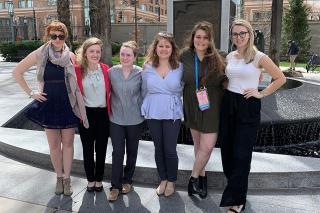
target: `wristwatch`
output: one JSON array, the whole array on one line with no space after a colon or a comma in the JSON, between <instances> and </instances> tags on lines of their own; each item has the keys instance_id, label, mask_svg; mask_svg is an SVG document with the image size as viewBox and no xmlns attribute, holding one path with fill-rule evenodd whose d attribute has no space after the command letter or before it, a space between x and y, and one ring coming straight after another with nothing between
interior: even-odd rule
<instances>
[{"instance_id":1,"label":"wristwatch","mask_svg":"<svg viewBox=\"0 0 320 213\"><path fill-rule=\"evenodd\" d=\"M33 98L32 97L35 93L34 89L33 91L32 89L29 94L29 98Z\"/></svg>"}]
</instances>

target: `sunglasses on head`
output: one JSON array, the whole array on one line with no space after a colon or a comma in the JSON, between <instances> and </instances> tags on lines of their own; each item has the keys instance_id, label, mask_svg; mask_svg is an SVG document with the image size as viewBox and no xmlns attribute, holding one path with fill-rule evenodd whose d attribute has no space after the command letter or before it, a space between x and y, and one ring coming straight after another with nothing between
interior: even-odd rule
<instances>
[{"instance_id":1,"label":"sunglasses on head","mask_svg":"<svg viewBox=\"0 0 320 213\"><path fill-rule=\"evenodd\" d=\"M65 39L65 35L62 35L50 34L50 38L53 40L57 40L55 39L59 38L59 40L64 40Z\"/></svg>"},{"instance_id":2,"label":"sunglasses on head","mask_svg":"<svg viewBox=\"0 0 320 213\"><path fill-rule=\"evenodd\" d=\"M159 36L169 38L173 38L173 34L165 31L162 31L158 33Z\"/></svg>"}]
</instances>

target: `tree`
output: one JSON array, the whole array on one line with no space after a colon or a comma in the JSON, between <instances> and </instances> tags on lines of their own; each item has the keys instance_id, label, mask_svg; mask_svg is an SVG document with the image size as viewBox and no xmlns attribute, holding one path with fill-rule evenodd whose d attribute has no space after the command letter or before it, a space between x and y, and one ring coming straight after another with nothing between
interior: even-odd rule
<instances>
[{"instance_id":1,"label":"tree","mask_svg":"<svg viewBox=\"0 0 320 213\"><path fill-rule=\"evenodd\" d=\"M70 15L70 7L69 9L70 1L68 0L57 0L57 8L58 20L65 24L68 30L69 35L67 43L70 45L73 37L71 28Z\"/></svg>"},{"instance_id":2,"label":"tree","mask_svg":"<svg viewBox=\"0 0 320 213\"><path fill-rule=\"evenodd\" d=\"M110 8L110 1L108 0L89 0L89 11L90 19L91 35L100 38L103 42L103 50L101 58L101 61L109 65L109 66L112 65L112 58L111 37L111 29Z\"/></svg>"},{"instance_id":3,"label":"tree","mask_svg":"<svg viewBox=\"0 0 320 213\"><path fill-rule=\"evenodd\" d=\"M283 20L283 25L282 48L282 52L285 53L287 52L288 44L287 46L288 41L293 40L298 44L300 50L299 55L300 60L305 60L309 51L310 47L310 41L311 39L309 26L307 20L308 13L311 12L310 7L303 3L303 0L289 0L289 7L285 9L285 14Z\"/></svg>"},{"instance_id":4,"label":"tree","mask_svg":"<svg viewBox=\"0 0 320 213\"><path fill-rule=\"evenodd\" d=\"M281 30L281 24L283 5L283 0L273 0L272 3L272 11L271 26L270 43L269 52L269 56L273 61L276 65L279 65L280 57L280 50Z\"/></svg>"}]
</instances>

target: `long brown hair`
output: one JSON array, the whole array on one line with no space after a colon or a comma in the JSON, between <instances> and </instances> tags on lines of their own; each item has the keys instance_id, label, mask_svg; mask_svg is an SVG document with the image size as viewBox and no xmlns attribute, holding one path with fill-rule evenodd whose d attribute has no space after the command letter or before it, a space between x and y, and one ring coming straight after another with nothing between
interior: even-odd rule
<instances>
[{"instance_id":1,"label":"long brown hair","mask_svg":"<svg viewBox=\"0 0 320 213\"><path fill-rule=\"evenodd\" d=\"M172 47L172 51L171 55L169 59L169 63L172 69L175 69L179 67L179 50L175 42L172 34L167 32L161 31L163 32L159 32L155 37L152 43L149 47L145 59L146 62L151 62L154 67L158 67L159 65L159 57L157 54L156 49L158 44L161 39L165 39L170 42L170 43Z\"/></svg>"},{"instance_id":2,"label":"long brown hair","mask_svg":"<svg viewBox=\"0 0 320 213\"><path fill-rule=\"evenodd\" d=\"M208 37L209 41L209 45L206 52L204 57L205 57L208 68L208 74L206 78L213 72L217 72L221 74L223 74L225 69L225 65L223 57L221 56L215 46L213 34L213 28L212 24L206 21L203 21L196 23L191 32L189 37L187 38L185 48L183 49L192 49L195 53L194 39L195 35L198 30L202 30L205 31Z\"/></svg>"},{"instance_id":3,"label":"long brown hair","mask_svg":"<svg viewBox=\"0 0 320 213\"><path fill-rule=\"evenodd\" d=\"M76 55L77 61L81 68L81 75L83 79L85 77L87 73L88 63L87 57L85 56L86 52L89 47L95 45L99 45L101 49L103 44L101 40L95 37L91 37L84 41L84 42L80 47L80 48L76 50Z\"/></svg>"}]
</instances>

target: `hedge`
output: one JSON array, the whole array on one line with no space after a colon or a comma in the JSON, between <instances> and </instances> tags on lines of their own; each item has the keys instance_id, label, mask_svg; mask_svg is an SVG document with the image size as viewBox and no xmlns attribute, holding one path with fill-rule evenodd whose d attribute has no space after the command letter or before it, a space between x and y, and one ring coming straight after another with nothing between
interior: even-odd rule
<instances>
[{"instance_id":1,"label":"hedge","mask_svg":"<svg viewBox=\"0 0 320 213\"><path fill-rule=\"evenodd\" d=\"M0 52L7 62L18 62L24 58L30 53L38 48L42 45L43 45L43 41L38 40L40 41L26 41L10 42L6 42L0 43ZM112 45L112 54L114 55L118 54L120 49L121 45L113 42ZM78 42L73 42L72 45L72 50L74 53L76 49L79 48L82 43Z\"/></svg>"}]
</instances>

